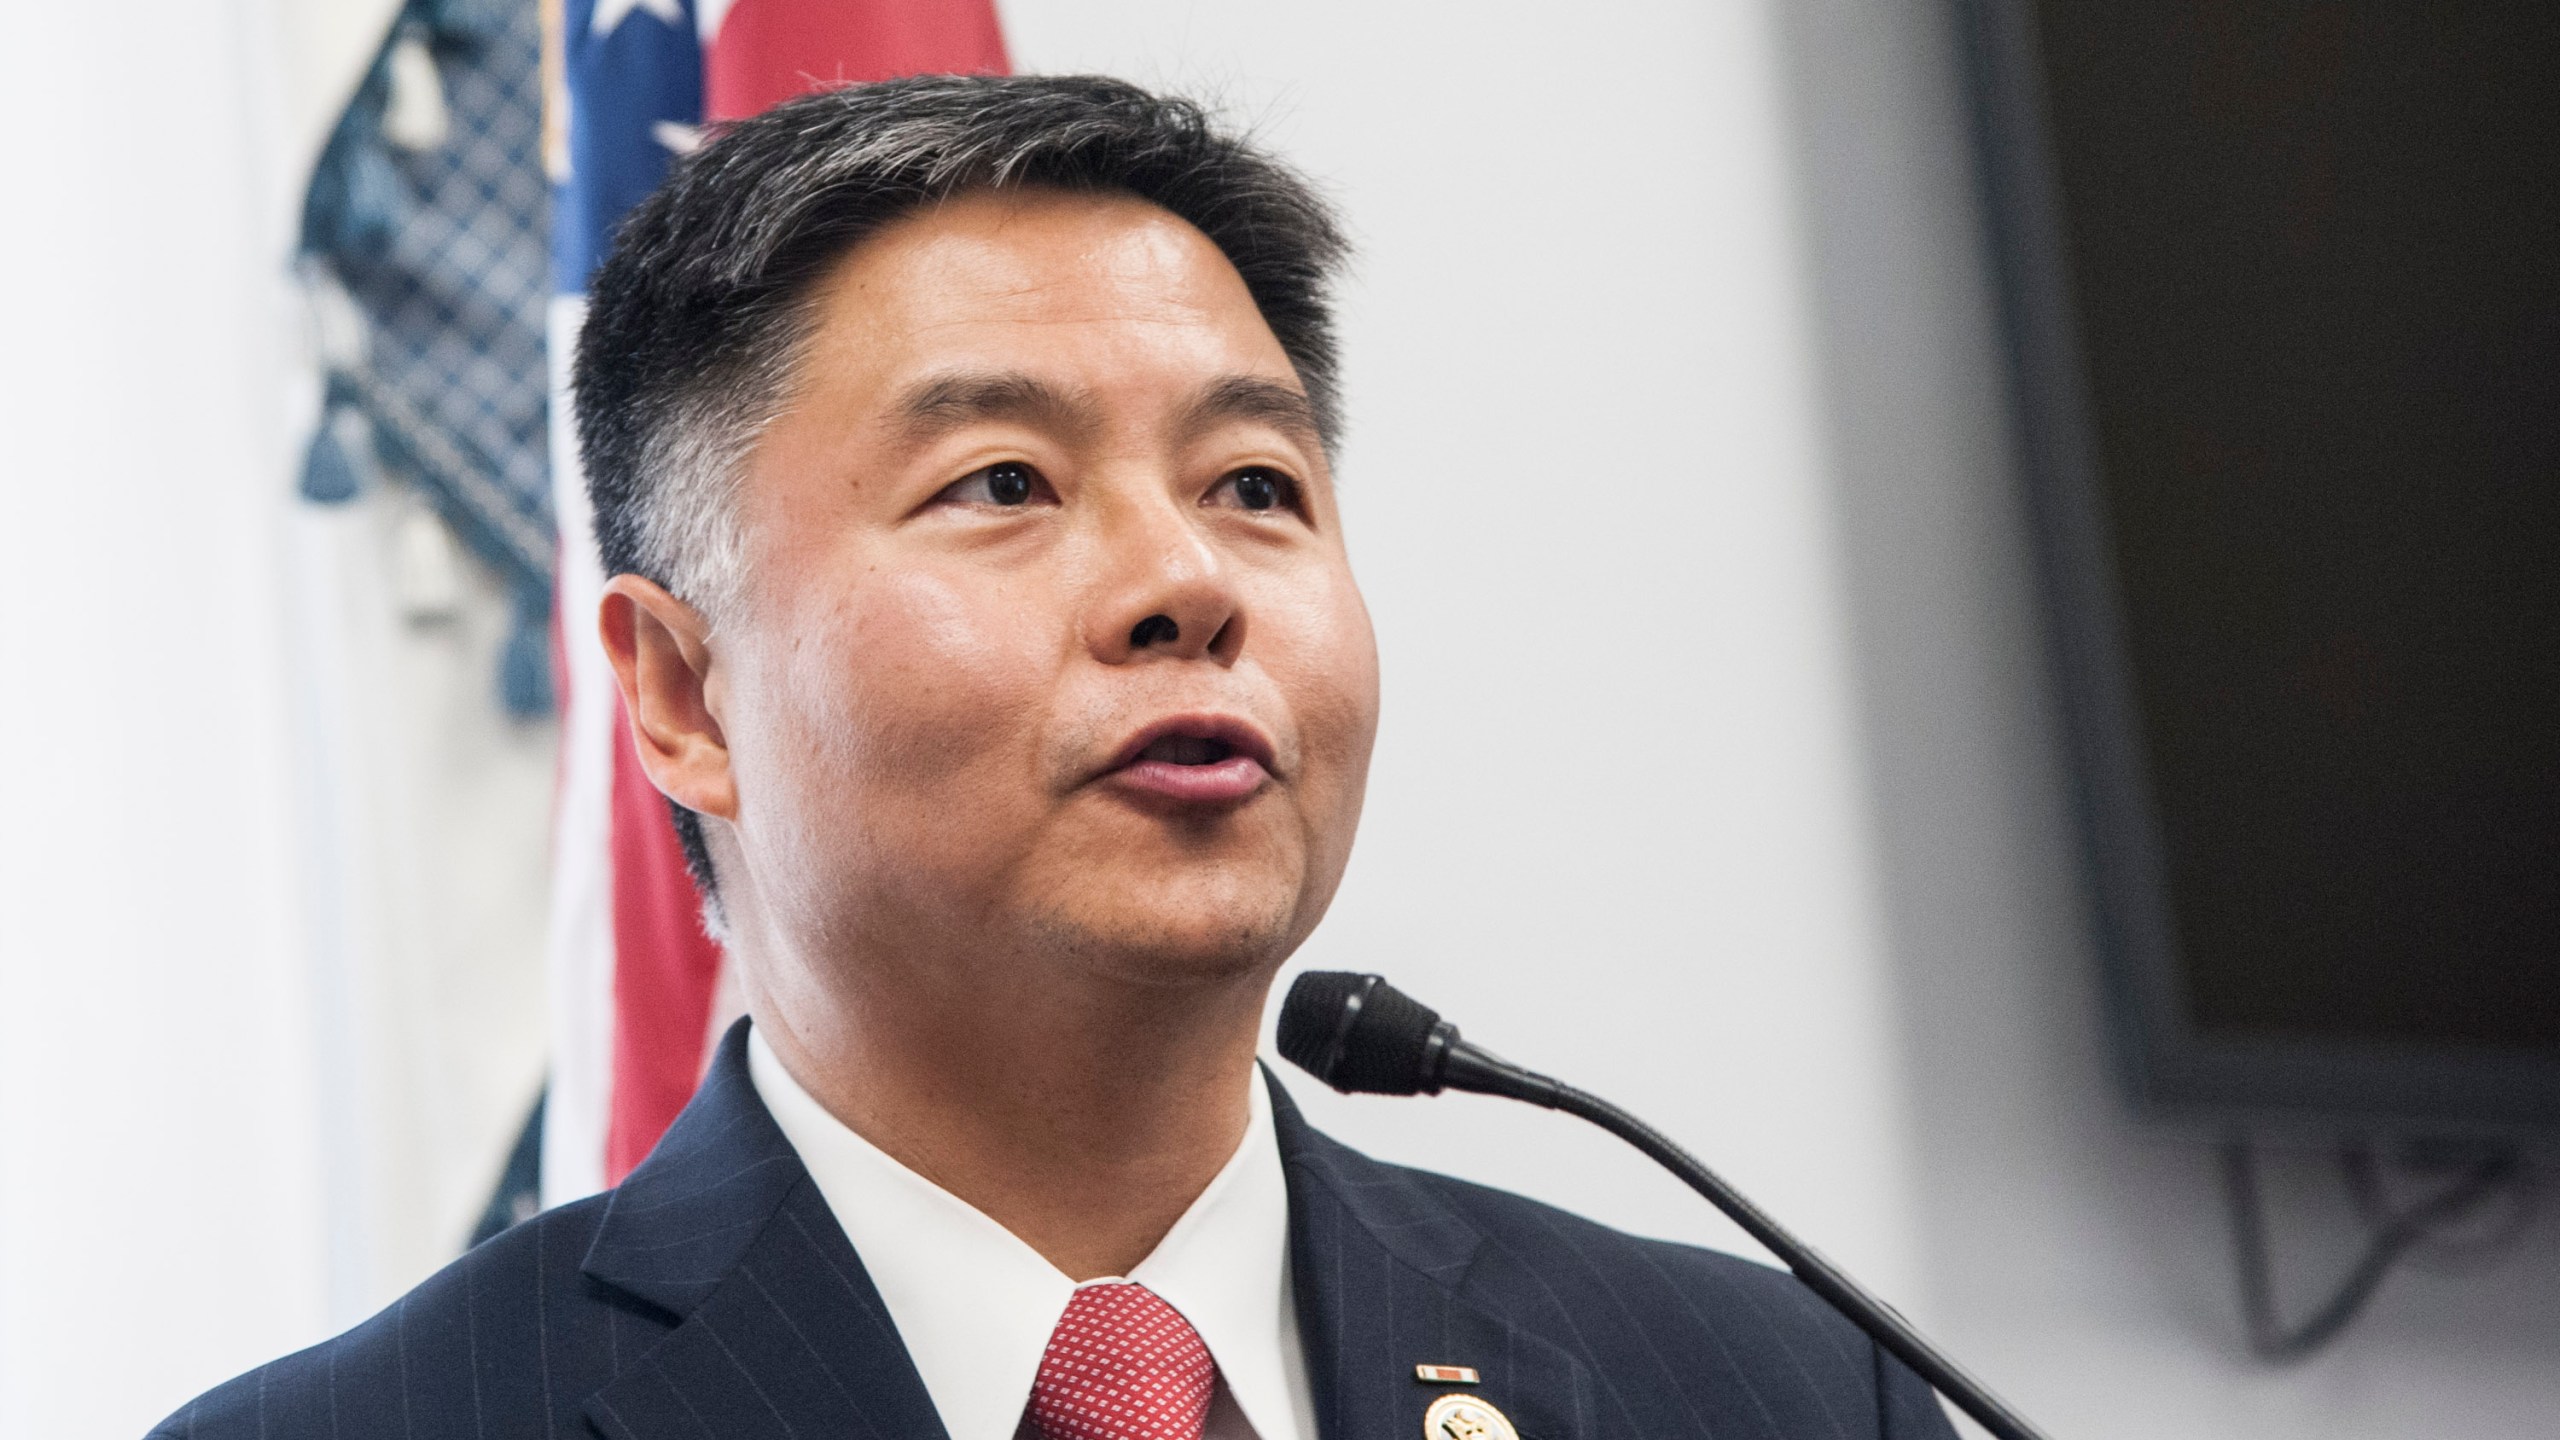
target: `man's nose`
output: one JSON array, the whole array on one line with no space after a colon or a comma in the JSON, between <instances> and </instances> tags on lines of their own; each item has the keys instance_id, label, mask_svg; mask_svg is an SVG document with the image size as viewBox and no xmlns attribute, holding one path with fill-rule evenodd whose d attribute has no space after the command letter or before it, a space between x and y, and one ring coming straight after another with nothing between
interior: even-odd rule
<instances>
[{"instance_id":1,"label":"man's nose","mask_svg":"<svg viewBox=\"0 0 2560 1440\"><path fill-rule=\"evenodd\" d=\"M1169 496L1116 508L1104 535L1106 580L1086 618L1087 643L1096 657L1114 665L1149 658L1204 658L1230 665L1241 652L1246 617L1229 567L1210 537L1180 502Z\"/></svg>"}]
</instances>

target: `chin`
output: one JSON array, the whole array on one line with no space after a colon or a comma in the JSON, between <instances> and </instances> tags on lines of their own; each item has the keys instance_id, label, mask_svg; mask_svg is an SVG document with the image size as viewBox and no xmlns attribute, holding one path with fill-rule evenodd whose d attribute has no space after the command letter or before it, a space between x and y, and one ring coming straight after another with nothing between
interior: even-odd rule
<instances>
[{"instance_id":1,"label":"chin","mask_svg":"<svg viewBox=\"0 0 2560 1440\"><path fill-rule=\"evenodd\" d=\"M1068 903L1053 910L1040 926L1067 952L1096 970L1131 984L1179 986L1219 983L1274 972L1304 937L1306 927L1300 923L1299 887L1215 870L1187 875L1086 881Z\"/></svg>"}]
</instances>

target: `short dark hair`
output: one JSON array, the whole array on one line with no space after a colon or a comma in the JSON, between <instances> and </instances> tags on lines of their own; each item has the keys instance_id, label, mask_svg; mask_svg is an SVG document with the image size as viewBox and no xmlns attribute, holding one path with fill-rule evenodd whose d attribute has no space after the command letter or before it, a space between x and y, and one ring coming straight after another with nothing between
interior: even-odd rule
<instances>
[{"instance_id":1,"label":"short dark hair","mask_svg":"<svg viewBox=\"0 0 2560 1440\"><path fill-rule=\"evenodd\" d=\"M1339 432L1338 364L1329 289L1348 246L1328 204L1301 174L1186 101L1105 77L914 77L811 94L729 127L673 168L665 184L631 212L594 279L573 368L575 418L605 573L638 573L717 617L733 594L740 563L729 504L740 460L783 402L809 331L812 287L846 252L909 211L964 192L1029 187L1129 195L1159 206L1203 232L1234 266L1302 381L1327 446ZM717 923L716 881L697 815L677 806L675 820L692 873Z\"/></svg>"}]
</instances>

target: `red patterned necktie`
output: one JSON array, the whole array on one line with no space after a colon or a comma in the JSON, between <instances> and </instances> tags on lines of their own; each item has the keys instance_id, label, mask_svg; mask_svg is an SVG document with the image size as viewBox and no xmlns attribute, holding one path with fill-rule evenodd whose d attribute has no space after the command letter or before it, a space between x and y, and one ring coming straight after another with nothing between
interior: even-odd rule
<instances>
[{"instance_id":1,"label":"red patterned necktie","mask_svg":"<svg viewBox=\"0 0 2560 1440\"><path fill-rule=\"evenodd\" d=\"M1078 1288L1052 1334L1033 1387L1028 1410L1044 1440L1200 1440L1213 1390L1215 1365L1200 1336L1179 1312L1140 1284L1114 1282Z\"/></svg>"}]
</instances>

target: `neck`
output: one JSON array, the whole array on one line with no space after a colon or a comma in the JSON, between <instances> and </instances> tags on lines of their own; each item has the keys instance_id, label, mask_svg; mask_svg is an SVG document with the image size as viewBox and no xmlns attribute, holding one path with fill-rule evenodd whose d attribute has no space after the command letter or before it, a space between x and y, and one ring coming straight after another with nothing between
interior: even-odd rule
<instances>
[{"instance_id":1,"label":"neck","mask_svg":"<svg viewBox=\"0 0 2560 1440\"><path fill-rule=\"evenodd\" d=\"M1098 977L1067 960L1003 967L1014 974L993 985L953 978L987 973L984 964L936 964L910 956L905 964L851 966L800 985L778 985L747 964L749 1012L793 1078L841 1122L889 1155L997 1221L1074 1280L1126 1274L1144 1260L1234 1154L1246 1130L1260 1014L1271 976L1262 970L1168 987Z\"/></svg>"}]
</instances>

